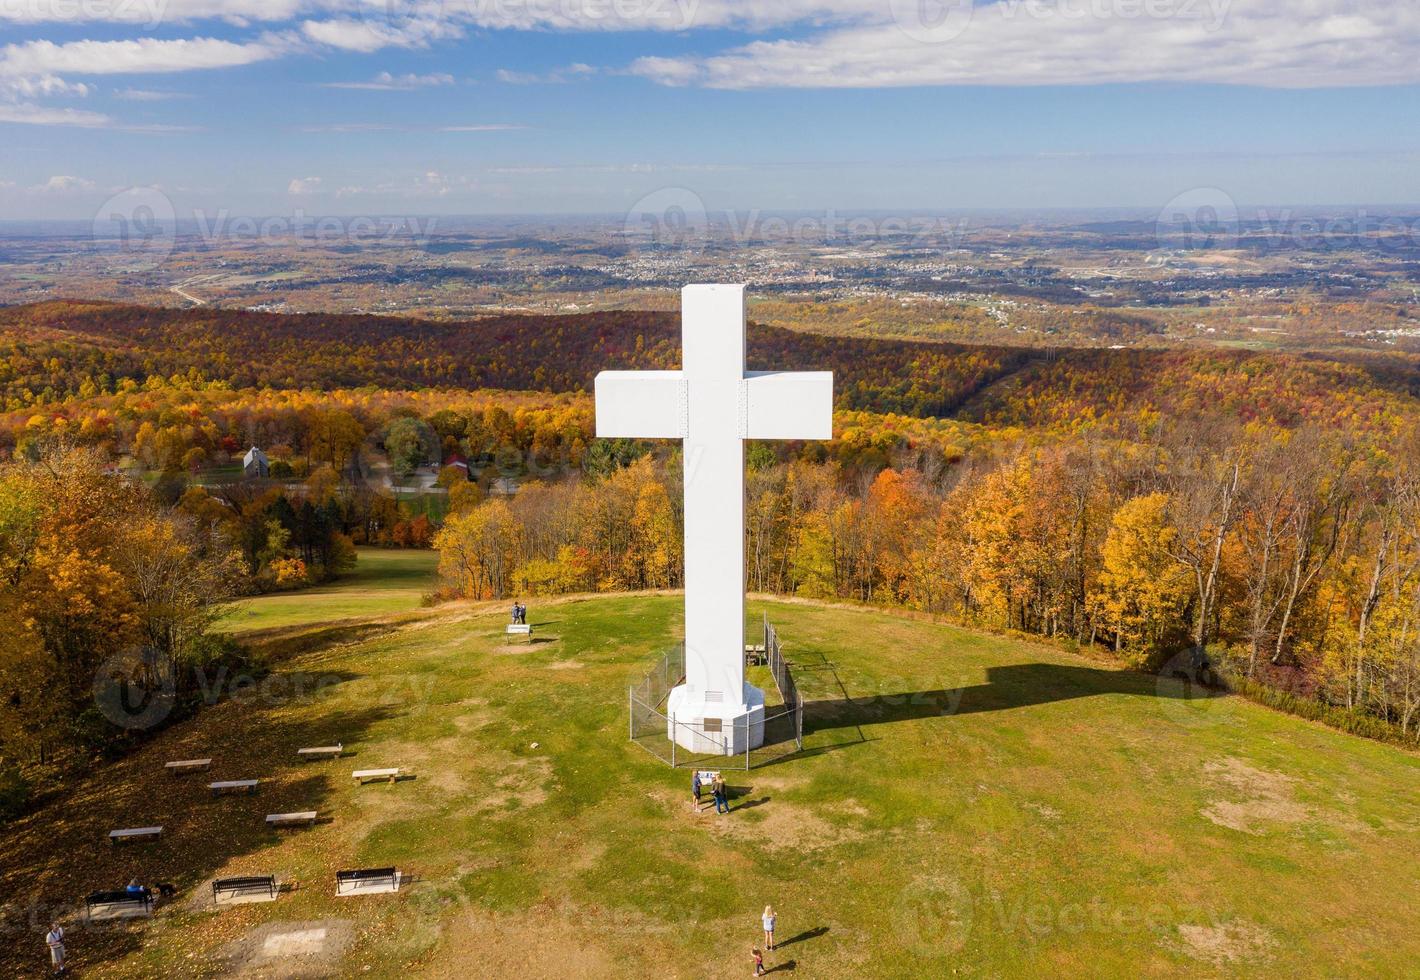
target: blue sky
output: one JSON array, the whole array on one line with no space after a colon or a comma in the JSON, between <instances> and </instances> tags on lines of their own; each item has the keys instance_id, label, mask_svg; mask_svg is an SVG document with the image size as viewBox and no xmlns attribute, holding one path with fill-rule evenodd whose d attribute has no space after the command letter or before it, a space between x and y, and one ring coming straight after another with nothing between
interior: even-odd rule
<instances>
[{"instance_id":1,"label":"blue sky","mask_svg":"<svg viewBox=\"0 0 1420 980\"><path fill-rule=\"evenodd\" d=\"M244 214L619 213L662 188L684 189L713 209L1157 207L1192 188L1217 187L1239 202L1284 204L1420 203L1420 9L1366 0L782 0L770 5L704 0L0 0L0 217L84 219L126 187L157 187L181 217L196 209Z\"/></svg>"}]
</instances>

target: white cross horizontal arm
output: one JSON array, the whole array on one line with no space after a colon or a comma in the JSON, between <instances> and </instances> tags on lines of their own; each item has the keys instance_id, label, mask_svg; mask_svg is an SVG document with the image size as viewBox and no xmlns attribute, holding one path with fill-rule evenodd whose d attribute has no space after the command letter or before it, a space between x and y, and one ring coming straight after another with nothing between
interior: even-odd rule
<instances>
[{"instance_id":1,"label":"white cross horizontal arm","mask_svg":"<svg viewBox=\"0 0 1420 980\"><path fill-rule=\"evenodd\" d=\"M745 378L745 438L765 440L828 440L832 438L833 408L833 372L747 372Z\"/></svg>"},{"instance_id":2,"label":"white cross horizontal arm","mask_svg":"<svg viewBox=\"0 0 1420 980\"><path fill-rule=\"evenodd\" d=\"M597 438L681 439L687 436L687 408L686 383L680 371L602 371L594 379Z\"/></svg>"}]
</instances>

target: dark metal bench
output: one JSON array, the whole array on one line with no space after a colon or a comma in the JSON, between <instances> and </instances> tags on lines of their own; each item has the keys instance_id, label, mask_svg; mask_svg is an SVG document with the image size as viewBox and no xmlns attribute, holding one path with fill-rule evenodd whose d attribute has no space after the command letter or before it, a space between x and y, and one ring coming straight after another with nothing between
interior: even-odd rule
<instances>
[{"instance_id":1,"label":"dark metal bench","mask_svg":"<svg viewBox=\"0 0 1420 980\"><path fill-rule=\"evenodd\" d=\"M218 903L221 894L229 894L234 898L243 894L265 893L273 900L277 894L276 876L270 875L263 876L245 876L217 879L212 882L212 888L214 904Z\"/></svg>"},{"instance_id":2,"label":"dark metal bench","mask_svg":"<svg viewBox=\"0 0 1420 980\"><path fill-rule=\"evenodd\" d=\"M146 915L151 913L153 902L152 895L150 891L131 892L125 889L95 892L88 895L85 900L86 917L92 918L96 907L122 911L136 911Z\"/></svg>"},{"instance_id":3,"label":"dark metal bench","mask_svg":"<svg viewBox=\"0 0 1420 980\"><path fill-rule=\"evenodd\" d=\"M363 887L383 884L388 885L391 890L398 890L400 875L395 867L343 870L337 872L337 895L358 893Z\"/></svg>"}]
</instances>

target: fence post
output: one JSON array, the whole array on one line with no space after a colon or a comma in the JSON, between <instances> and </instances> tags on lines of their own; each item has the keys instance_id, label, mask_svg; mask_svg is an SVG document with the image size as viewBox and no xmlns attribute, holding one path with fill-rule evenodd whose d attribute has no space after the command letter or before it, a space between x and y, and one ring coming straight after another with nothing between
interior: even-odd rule
<instances>
[{"instance_id":1,"label":"fence post","mask_svg":"<svg viewBox=\"0 0 1420 980\"><path fill-rule=\"evenodd\" d=\"M802 750L803 746L804 700L802 694L796 690L796 742L798 750Z\"/></svg>"},{"instance_id":2,"label":"fence post","mask_svg":"<svg viewBox=\"0 0 1420 980\"><path fill-rule=\"evenodd\" d=\"M674 770L677 766L677 726L674 713L671 713L671 740L672 756L671 763Z\"/></svg>"},{"instance_id":3,"label":"fence post","mask_svg":"<svg viewBox=\"0 0 1420 980\"><path fill-rule=\"evenodd\" d=\"M751 743L750 734L750 721L748 716L746 716L744 733L745 739L745 770L748 772L750 768L750 747Z\"/></svg>"},{"instance_id":4,"label":"fence post","mask_svg":"<svg viewBox=\"0 0 1420 980\"><path fill-rule=\"evenodd\" d=\"M635 741L634 695L634 688L628 685L628 711L629 733L629 739Z\"/></svg>"}]
</instances>

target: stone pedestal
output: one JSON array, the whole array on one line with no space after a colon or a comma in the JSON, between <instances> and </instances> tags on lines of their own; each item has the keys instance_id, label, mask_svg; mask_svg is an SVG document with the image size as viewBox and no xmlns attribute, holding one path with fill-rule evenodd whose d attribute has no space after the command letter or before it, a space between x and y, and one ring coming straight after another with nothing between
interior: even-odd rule
<instances>
[{"instance_id":1,"label":"stone pedestal","mask_svg":"<svg viewBox=\"0 0 1420 980\"><path fill-rule=\"evenodd\" d=\"M765 694L755 686L745 683L742 687L742 702L707 701L703 693L693 692L687 684L672 689L667 702L668 736L681 747L693 752L733 756L761 746L764 741ZM717 721L719 730L714 732Z\"/></svg>"}]
</instances>

